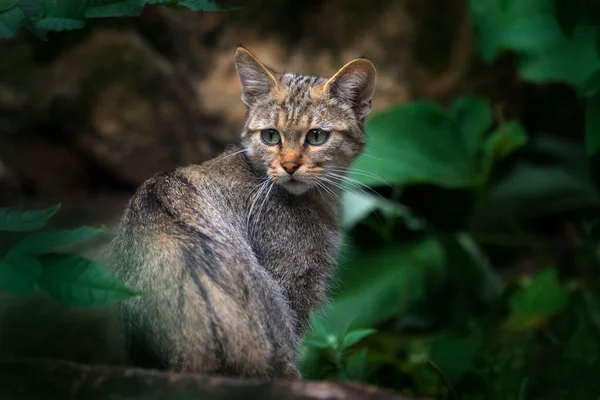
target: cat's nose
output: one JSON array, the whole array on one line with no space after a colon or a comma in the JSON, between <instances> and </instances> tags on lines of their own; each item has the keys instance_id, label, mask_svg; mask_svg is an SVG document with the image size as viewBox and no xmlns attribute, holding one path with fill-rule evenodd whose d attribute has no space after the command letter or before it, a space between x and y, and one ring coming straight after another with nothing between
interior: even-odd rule
<instances>
[{"instance_id":1,"label":"cat's nose","mask_svg":"<svg viewBox=\"0 0 600 400\"><path fill-rule=\"evenodd\" d=\"M282 168L289 174L292 175L300 166L300 164L295 162L289 161L281 163Z\"/></svg>"}]
</instances>

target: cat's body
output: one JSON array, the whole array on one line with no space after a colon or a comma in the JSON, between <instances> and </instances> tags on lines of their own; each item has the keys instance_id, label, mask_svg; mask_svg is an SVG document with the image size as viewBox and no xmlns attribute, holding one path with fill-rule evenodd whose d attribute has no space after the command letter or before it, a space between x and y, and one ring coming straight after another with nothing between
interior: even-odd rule
<instances>
[{"instance_id":1,"label":"cat's body","mask_svg":"<svg viewBox=\"0 0 600 400\"><path fill-rule=\"evenodd\" d=\"M338 78L328 79L291 74L277 76L244 49L237 49L236 62L244 90L242 98L249 108L240 148L232 148L210 162L159 174L144 183L129 203L110 251L116 274L130 287L148 293L121 303L120 314L130 362L142 366L266 379L281 377L298 379L297 352L300 337L308 326L309 314L323 302L328 282L340 245L338 222L338 181L325 177L328 164L335 171L348 167L365 145L362 120L368 111L374 83L374 69L368 61L361 59L344 67ZM352 90L356 91L356 98L345 98Z\"/></svg>"}]
</instances>

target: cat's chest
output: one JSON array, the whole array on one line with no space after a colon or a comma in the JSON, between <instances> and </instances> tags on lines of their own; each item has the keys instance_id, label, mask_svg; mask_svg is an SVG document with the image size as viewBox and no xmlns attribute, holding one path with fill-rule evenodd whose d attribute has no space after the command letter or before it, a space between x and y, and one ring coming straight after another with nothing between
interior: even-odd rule
<instances>
[{"instance_id":1,"label":"cat's chest","mask_svg":"<svg viewBox=\"0 0 600 400\"><path fill-rule=\"evenodd\" d=\"M275 198L271 201L267 207L256 215L251 215L250 234L253 248L259 260L268 269L278 269L290 267L299 269L312 268L324 268L335 262L340 244L340 237L336 215L336 209L309 199Z\"/></svg>"}]
</instances>

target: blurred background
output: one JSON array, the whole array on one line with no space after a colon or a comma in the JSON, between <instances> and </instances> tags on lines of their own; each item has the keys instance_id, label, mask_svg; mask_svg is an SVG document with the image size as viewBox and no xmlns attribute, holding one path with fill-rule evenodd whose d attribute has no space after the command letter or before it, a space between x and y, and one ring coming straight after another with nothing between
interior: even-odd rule
<instances>
[{"instance_id":1,"label":"blurred background","mask_svg":"<svg viewBox=\"0 0 600 400\"><path fill-rule=\"evenodd\" d=\"M593 0L368 0L260 0L244 2L240 9L213 11L224 2L176 1L100 1L118 7L85 20L69 7L72 1L0 1L0 90L0 206L32 211L63 204L48 226L54 229L104 225L109 229L84 251L93 252L107 242L127 200L141 183L159 171L210 159L237 139L245 115L232 54L241 43L275 70L329 76L350 59L365 55L378 68L378 83L366 129L370 143L345 184L343 222L346 239L330 305L316 315L302 349L302 371L307 380L351 380L389 388L408 395L454 399L599 399L600 391L600 285L597 154L600 144L600 5ZM93 358L78 353L79 361L94 362ZM143 6L131 12L130 3Z\"/></svg>"}]
</instances>

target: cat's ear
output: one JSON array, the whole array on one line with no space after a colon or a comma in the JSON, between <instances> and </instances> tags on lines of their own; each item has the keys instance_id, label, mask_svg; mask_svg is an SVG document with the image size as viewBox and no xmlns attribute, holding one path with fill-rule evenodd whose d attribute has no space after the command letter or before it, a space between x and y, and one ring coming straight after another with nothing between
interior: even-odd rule
<instances>
[{"instance_id":1,"label":"cat's ear","mask_svg":"<svg viewBox=\"0 0 600 400\"><path fill-rule=\"evenodd\" d=\"M277 87L278 83L275 72L260 62L257 57L242 47L238 47L234 57L236 69L242 84L242 101L249 106L253 104L262 97L268 94Z\"/></svg>"},{"instance_id":2,"label":"cat's ear","mask_svg":"<svg viewBox=\"0 0 600 400\"><path fill-rule=\"evenodd\" d=\"M374 94L376 82L376 69L372 62L364 58L358 58L346 64L332 77L327 82L325 87L331 96L336 97L352 105L358 119L363 119L370 112L371 106L371 100Z\"/></svg>"}]
</instances>

